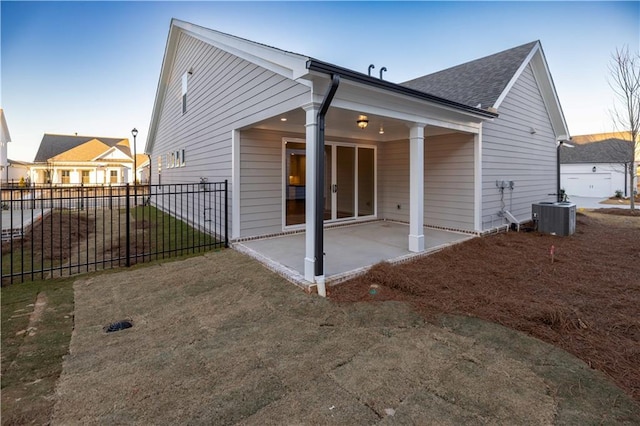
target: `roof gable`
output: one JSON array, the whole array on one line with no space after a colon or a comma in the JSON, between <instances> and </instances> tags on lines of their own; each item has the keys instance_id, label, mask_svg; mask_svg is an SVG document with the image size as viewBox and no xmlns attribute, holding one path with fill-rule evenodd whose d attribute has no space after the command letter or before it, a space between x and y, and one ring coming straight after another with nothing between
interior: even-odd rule
<instances>
[{"instance_id":1,"label":"roof gable","mask_svg":"<svg viewBox=\"0 0 640 426\"><path fill-rule=\"evenodd\" d=\"M533 42L510 49L482 58L478 59L408 81L400 84L408 87L475 107L479 105L484 108L493 107L498 99L521 66L538 42Z\"/></svg>"},{"instance_id":2,"label":"roof gable","mask_svg":"<svg viewBox=\"0 0 640 426\"><path fill-rule=\"evenodd\" d=\"M498 116L494 112L481 110L465 104L417 90L320 61L307 56L283 50L172 18L166 45L146 143L145 151L150 152L154 143L160 114L172 75L185 73L191 71L188 64L174 64L181 35L185 34L221 50L304 85L313 86L314 74L320 73L326 76L336 74L347 80L373 88L387 90L444 107L485 119Z\"/></svg>"},{"instance_id":3,"label":"roof gable","mask_svg":"<svg viewBox=\"0 0 640 426\"><path fill-rule=\"evenodd\" d=\"M402 83L403 85L472 106L484 108L495 108L498 112L501 104L529 64L530 65L547 109L557 139L569 139L568 129L548 66L540 42L536 41L510 49Z\"/></svg>"},{"instance_id":4,"label":"roof gable","mask_svg":"<svg viewBox=\"0 0 640 426\"><path fill-rule=\"evenodd\" d=\"M128 146L124 146L119 144L113 146L107 150L102 152L92 160L94 161L103 160L124 159L128 159L132 160L131 150Z\"/></svg>"},{"instance_id":5,"label":"roof gable","mask_svg":"<svg viewBox=\"0 0 640 426\"><path fill-rule=\"evenodd\" d=\"M629 162L633 149L632 142L619 139L609 139L601 141L574 145L572 148L563 146L560 150L560 159L562 164L581 163L624 163Z\"/></svg>"},{"instance_id":6,"label":"roof gable","mask_svg":"<svg viewBox=\"0 0 640 426\"><path fill-rule=\"evenodd\" d=\"M44 134L34 160L34 163L43 163L52 158L81 145L94 139L99 141L110 147L119 144L125 144L128 148L128 139L124 138L108 138L92 136L59 135L51 134Z\"/></svg>"},{"instance_id":7,"label":"roof gable","mask_svg":"<svg viewBox=\"0 0 640 426\"><path fill-rule=\"evenodd\" d=\"M217 31L173 18L171 22L155 97L145 151L150 151L150 144L155 138L157 124L174 63L179 39L181 34L186 34L222 50L286 77L295 79L302 75L307 73L306 66L308 57L269 46ZM185 68L181 73L188 72Z\"/></svg>"},{"instance_id":8,"label":"roof gable","mask_svg":"<svg viewBox=\"0 0 640 426\"><path fill-rule=\"evenodd\" d=\"M93 139L91 140L59 154L49 159L52 161L91 161L97 156L109 149L109 146L97 139Z\"/></svg>"}]
</instances>

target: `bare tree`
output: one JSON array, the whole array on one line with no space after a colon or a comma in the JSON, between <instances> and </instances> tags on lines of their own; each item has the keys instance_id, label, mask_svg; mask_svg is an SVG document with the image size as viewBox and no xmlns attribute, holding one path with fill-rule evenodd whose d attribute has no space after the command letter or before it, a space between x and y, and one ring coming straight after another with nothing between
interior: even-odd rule
<instances>
[{"instance_id":1,"label":"bare tree","mask_svg":"<svg viewBox=\"0 0 640 426\"><path fill-rule=\"evenodd\" d=\"M621 129L628 131L633 148L628 161L628 165L630 204L631 209L635 210L635 199L636 187L635 178L637 174L637 165L635 160L640 157L640 54L629 52L628 46L622 49L616 49L609 67L611 78L609 83L618 101L613 110L612 115L615 125Z\"/></svg>"}]
</instances>

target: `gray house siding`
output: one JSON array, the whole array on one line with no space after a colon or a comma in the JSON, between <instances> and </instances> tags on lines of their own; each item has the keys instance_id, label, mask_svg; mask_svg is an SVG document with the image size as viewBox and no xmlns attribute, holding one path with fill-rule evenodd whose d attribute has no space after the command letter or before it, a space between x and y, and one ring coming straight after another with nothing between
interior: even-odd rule
<instances>
[{"instance_id":1,"label":"gray house siding","mask_svg":"<svg viewBox=\"0 0 640 426\"><path fill-rule=\"evenodd\" d=\"M232 162L232 131L238 127L240 122L255 115L273 109L275 114L282 103L294 101L301 105L308 99L309 91L305 86L214 47L197 39L182 33L179 39L166 91L162 101L156 134L152 150L152 183L158 183L158 156L162 156L161 183L196 183L203 177L211 181L231 180ZM167 168L166 154L185 149L185 166ZM182 77L191 68L194 73L188 77L187 104L186 113L182 113ZM231 211L231 199L229 195L229 211Z\"/></svg>"},{"instance_id":2,"label":"gray house siding","mask_svg":"<svg viewBox=\"0 0 640 426\"><path fill-rule=\"evenodd\" d=\"M409 202L410 198L409 187L409 142L405 140L379 143L378 166L378 182L379 204L378 211L381 218L405 222L409 222Z\"/></svg>"},{"instance_id":3,"label":"gray house siding","mask_svg":"<svg viewBox=\"0 0 640 426\"><path fill-rule=\"evenodd\" d=\"M483 186L482 224L484 230L507 222L498 215L503 207L520 220L531 219L531 203L543 201L552 201L555 197L547 195L556 192L556 153L555 138L550 119L530 65L525 69L500 106L498 111L500 115L495 121L484 123L482 148ZM514 190L505 189L503 199L495 181L514 181Z\"/></svg>"},{"instance_id":4,"label":"gray house siding","mask_svg":"<svg viewBox=\"0 0 640 426\"><path fill-rule=\"evenodd\" d=\"M258 236L279 233L283 231L283 187L284 179L282 170L283 164L283 138L305 139L305 134L301 134L277 131L252 129L241 132L240 141L240 181L241 185L240 200L240 238ZM368 141L362 141L351 139L327 137L327 143L343 143L359 145L376 145ZM331 176L325 175L325 184L329 185Z\"/></svg>"},{"instance_id":5,"label":"gray house siding","mask_svg":"<svg viewBox=\"0 0 640 426\"><path fill-rule=\"evenodd\" d=\"M461 134L426 137L425 144L424 225L469 230L473 229L474 174L473 147L473 136ZM379 144L379 217L387 219L409 222L409 141L400 141L384 142Z\"/></svg>"},{"instance_id":6,"label":"gray house siding","mask_svg":"<svg viewBox=\"0 0 640 426\"><path fill-rule=\"evenodd\" d=\"M474 153L473 136L466 134L453 134L427 138L425 145L425 189L424 224L434 226L467 230L473 230L474 226Z\"/></svg>"},{"instance_id":7,"label":"gray house siding","mask_svg":"<svg viewBox=\"0 0 640 426\"><path fill-rule=\"evenodd\" d=\"M283 183L282 164L282 139L284 134L280 132L250 130L241 132L240 145L240 237L244 237L277 233L282 232L282 187Z\"/></svg>"}]
</instances>

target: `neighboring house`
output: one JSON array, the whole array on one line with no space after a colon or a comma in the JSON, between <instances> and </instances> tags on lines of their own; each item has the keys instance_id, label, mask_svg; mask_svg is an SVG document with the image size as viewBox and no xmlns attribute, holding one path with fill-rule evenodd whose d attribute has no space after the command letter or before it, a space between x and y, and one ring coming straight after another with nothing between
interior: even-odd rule
<instances>
[{"instance_id":1,"label":"neighboring house","mask_svg":"<svg viewBox=\"0 0 640 426\"><path fill-rule=\"evenodd\" d=\"M86 184L111 185L133 183L133 157L130 150L128 138L109 138L89 136L65 135L45 134L41 142L31 170L31 181L38 184L71 185ZM146 159L146 155L137 155L138 164Z\"/></svg>"},{"instance_id":2,"label":"neighboring house","mask_svg":"<svg viewBox=\"0 0 640 426\"><path fill-rule=\"evenodd\" d=\"M0 180L0 182L4 183L19 184L21 180L25 183L28 183L31 164L32 163L15 160L8 159L8 164L5 171L3 173L3 179Z\"/></svg>"},{"instance_id":3,"label":"neighboring house","mask_svg":"<svg viewBox=\"0 0 640 426\"><path fill-rule=\"evenodd\" d=\"M570 137L540 42L533 42L436 73L398 84L311 58L173 19L169 33L145 151L153 158L152 182L173 183L230 180L230 229L235 240L305 229L304 278L311 283L324 281L318 242L324 238L322 226L316 227L316 198L320 201L325 224L348 223L376 219L408 222L407 248L414 253L424 250L424 226L482 233L508 224L507 215L522 221L530 219L532 203L555 200L557 140ZM322 102L328 103L324 132L320 132ZM324 144L323 160L317 161L316 146Z\"/></svg>"},{"instance_id":4,"label":"neighboring house","mask_svg":"<svg viewBox=\"0 0 640 426\"><path fill-rule=\"evenodd\" d=\"M563 146L560 150L561 170L561 186L569 196L599 197L604 198L614 196L618 190L626 197L629 191L629 178L628 167L632 167L629 161L632 157L633 145L630 141L617 138L609 138L609 136L625 136L613 134L604 134L600 135L584 135L572 137L573 147L567 147Z\"/></svg>"},{"instance_id":5,"label":"neighboring house","mask_svg":"<svg viewBox=\"0 0 640 426\"><path fill-rule=\"evenodd\" d=\"M9 181L9 170L8 147L8 143L11 142L11 138L4 114L4 110L0 108L0 184L4 183Z\"/></svg>"}]
</instances>

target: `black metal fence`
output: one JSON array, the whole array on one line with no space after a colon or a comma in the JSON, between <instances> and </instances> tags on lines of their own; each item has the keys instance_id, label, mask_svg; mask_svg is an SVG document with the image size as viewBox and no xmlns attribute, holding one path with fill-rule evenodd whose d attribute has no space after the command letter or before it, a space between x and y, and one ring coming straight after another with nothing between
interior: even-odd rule
<instances>
[{"instance_id":1,"label":"black metal fence","mask_svg":"<svg viewBox=\"0 0 640 426\"><path fill-rule=\"evenodd\" d=\"M2 220L2 248L1 265L3 285L35 279L43 279L125 266L224 247L228 247L228 182L152 185L94 186L87 185L62 187L38 186L3 188L1 192Z\"/></svg>"}]
</instances>

